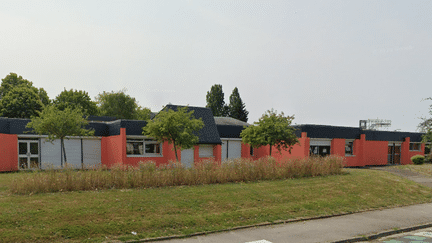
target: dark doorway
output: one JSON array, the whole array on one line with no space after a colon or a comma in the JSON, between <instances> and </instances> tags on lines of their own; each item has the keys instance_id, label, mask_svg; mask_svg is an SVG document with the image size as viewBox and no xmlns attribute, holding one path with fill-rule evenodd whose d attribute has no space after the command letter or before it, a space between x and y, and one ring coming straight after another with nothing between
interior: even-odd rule
<instances>
[{"instance_id":1,"label":"dark doorway","mask_svg":"<svg viewBox=\"0 0 432 243\"><path fill-rule=\"evenodd\" d=\"M401 145L399 144L388 145L388 164L400 164L401 152Z\"/></svg>"}]
</instances>

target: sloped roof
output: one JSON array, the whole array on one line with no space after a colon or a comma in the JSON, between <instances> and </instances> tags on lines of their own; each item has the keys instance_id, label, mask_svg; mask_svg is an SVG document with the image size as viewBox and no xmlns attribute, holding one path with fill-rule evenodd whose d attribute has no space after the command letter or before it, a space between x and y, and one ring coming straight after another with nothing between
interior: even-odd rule
<instances>
[{"instance_id":1,"label":"sloped roof","mask_svg":"<svg viewBox=\"0 0 432 243\"><path fill-rule=\"evenodd\" d=\"M209 108L197 107L188 106L188 112L190 111L194 111L193 116L197 119L201 118L204 123L204 127L196 134L199 138L199 144L220 144L222 143L220 139L213 115L210 109ZM163 108L166 109L170 109L176 111L178 107L186 107L184 106L171 105L167 105Z\"/></svg>"},{"instance_id":2,"label":"sloped roof","mask_svg":"<svg viewBox=\"0 0 432 243\"><path fill-rule=\"evenodd\" d=\"M244 122L240 120L230 117L214 117L214 118L216 125L226 125L243 126L249 126L251 125L246 122Z\"/></svg>"}]
</instances>

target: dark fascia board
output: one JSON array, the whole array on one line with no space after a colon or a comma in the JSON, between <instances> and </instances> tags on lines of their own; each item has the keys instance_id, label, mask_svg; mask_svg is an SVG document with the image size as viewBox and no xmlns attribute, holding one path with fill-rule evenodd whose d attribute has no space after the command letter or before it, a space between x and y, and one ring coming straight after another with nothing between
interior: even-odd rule
<instances>
[{"instance_id":1,"label":"dark fascia board","mask_svg":"<svg viewBox=\"0 0 432 243\"><path fill-rule=\"evenodd\" d=\"M241 138L240 135L243 130L245 128L244 126L232 125L217 125L216 124L220 139L221 138Z\"/></svg>"},{"instance_id":2,"label":"dark fascia board","mask_svg":"<svg viewBox=\"0 0 432 243\"><path fill-rule=\"evenodd\" d=\"M301 124L303 125L298 125L292 126L297 129L296 133L297 137L301 135L301 132L307 132L307 137L312 138L331 138L352 139L356 139L360 137L361 131L359 128L349 127L333 126L325 125L305 124Z\"/></svg>"},{"instance_id":3,"label":"dark fascia board","mask_svg":"<svg viewBox=\"0 0 432 243\"><path fill-rule=\"evenodd\" d=\"M295 125L294 127L298 129L300 132L307 132L307 137L312 138L329 138L356 139L360 138L360 134L365 134L366 140L371 141L404 141L405 137L410 137L410 142L421 142L423 133L405 132L378 131L372 130L363 130L359 128L353 127L348 127L336 126L324 125L305 124L301 125Z\"/></svg>"},{"instance_id":4,"label":"dark fascia board","mask_svg":"<svg viewBox=\"0 0 432 243\"><path fill-rule=\"evenodd\" d=\"M143 129L141 129L147 125L147 121L139 120L122 120L124 119L120 120L120 127L122 128L126 128L126 135L143 135Z\"/></svg>"},{"instance_id":5,"label":"dark fascia board","mask_svg":"<svg viewBox=\"0 0 432 243\"><path fill-rule=\"evenodd\" d=\"M218 130L215 123L213 115L210 109L209 108L197 107L188 106L188 112L193 110L194 111L193 116L197 119L201 118L204 124L204 127L195 134L199 137L199 141L198 144L220 144L222 143L220 139ZM184 106L170 105L166 105L162 110L166 109L170 109L176 111L178 107L186 107Z\"/></svg>"}]
</instances>

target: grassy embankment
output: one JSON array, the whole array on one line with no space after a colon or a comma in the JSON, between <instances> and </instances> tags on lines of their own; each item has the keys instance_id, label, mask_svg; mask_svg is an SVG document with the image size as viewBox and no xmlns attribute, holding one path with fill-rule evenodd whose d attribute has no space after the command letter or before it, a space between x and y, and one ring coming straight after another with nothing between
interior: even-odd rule
<instances>
[{"instance_id":1,"label":"grassy embankment","mask_svg":"<svg viewBox=\"0 0 432 243\"><path fill-rule=\"evenodd\" d=\"M257 223L339 213L432 201L432 190L399 177L382 171L368 170L344 169L340 175L262 181L190 186L178 186L142 189L116 189L47 193L39 193L31 195L19 195L11 192L12 184L37 173L20 173L0 174L0 241L9 242L41 242L52 241L75 242L100 242L108 240L127 240L224 229L232 227ZM137 235L130 234L133 230Z\"/></svg>"},{"instance_id":2,"label":"grassy embankment","mask_svg":"<svg viewBox=\"0 0 432 243\"><path fill-rule=\"evenodd\" d=\"M412 164L400 166L397 168L409 170L415 172L417 172L424 175L428 176L432 176L432 164L428 163L420 165L416 165Z\"/></svg>"}]
</instances>

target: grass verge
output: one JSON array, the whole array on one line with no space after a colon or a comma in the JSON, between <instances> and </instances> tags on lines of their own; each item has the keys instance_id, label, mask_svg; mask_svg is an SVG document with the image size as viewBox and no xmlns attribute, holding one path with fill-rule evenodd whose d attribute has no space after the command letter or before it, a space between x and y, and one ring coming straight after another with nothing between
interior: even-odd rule
<instances>
[{"instance_id":1,"label":"grass verge","mask_svg":"<svg viewBox=\"0 0 432 243\"><path fill-rule=\"evenodd\" d=\"M428 188L394 175L382 171L345 169L342 175L293 179L194 186L183 186L141 189L120 189L36 194L32 195L18 195L10 193L9 188L13 180L23 176L23 173L0 174L0 230L1 242L101 242L109 240L129 240L224 229L231 227L303 217L309 217L393 206L428 202L432 202L432 189ZM130 233L137 232L137 236Z\"/></svg>"},{"instance_id":2,"label":"grass verge","mask_svg":"<svg viewBox=\"0 0 432 243\"><path fill-rule=\"evenodd\" d=\"M432 176L432 164L428 163L427 164L417 165L411 164L407 165L403 165L397 167L400 169L404 169L419 173L428 176Z\"/></svg>"}]
</instances>

